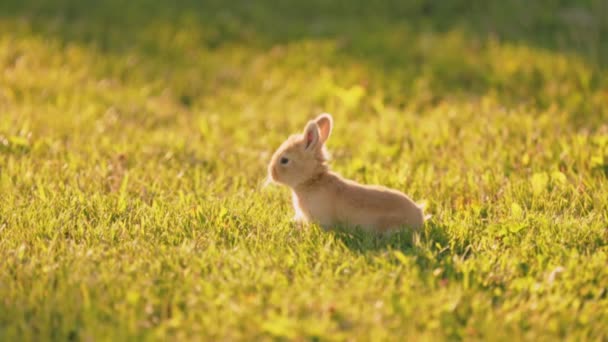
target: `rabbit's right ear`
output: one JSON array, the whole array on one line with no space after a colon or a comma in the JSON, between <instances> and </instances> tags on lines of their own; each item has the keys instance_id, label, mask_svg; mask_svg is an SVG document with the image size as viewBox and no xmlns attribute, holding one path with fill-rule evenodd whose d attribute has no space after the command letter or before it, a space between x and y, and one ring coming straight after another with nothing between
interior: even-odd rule
<instances>
[{"instance_id":1,"label":"rabbit's right ear","mask_svg":"<svg viewBox=\"0 0 608 342\"><path fill-rule=\"evenodd\" d=\"M320 139L321 143L325 143L326 139L327 140L331 133L333 126L333 120L332 116L328 113L324 113L320 115L315 119L320 131Z\"/></svg>"},{"instance_id":2,"label":"rabbit's right ear","mask_svg":"<svg viewBox=\"0 0 608 342\"><path fill-rule=\"evenodd\" d=\"M305 150L310 150L315 148L319 142L320 138L319 131L319 127L315 121L309 121L304 131Z\"/></svg>"}]
</instances>

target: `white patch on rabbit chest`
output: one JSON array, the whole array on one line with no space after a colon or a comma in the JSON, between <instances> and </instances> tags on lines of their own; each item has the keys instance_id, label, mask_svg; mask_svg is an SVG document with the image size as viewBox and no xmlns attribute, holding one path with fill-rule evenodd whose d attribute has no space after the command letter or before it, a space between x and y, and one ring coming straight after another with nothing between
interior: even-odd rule
<instances>
[{"instance_id":1,"label":"white patch on rabbit chest","mask_svg":"<svg viewBox=\"0 0 608 342\"><path fill-rule=\"evenodd\" d=\"M313 222L325 226L333 224L333 217L331 205L327 200L327 196L320 191L318 192L310 192L300 195L294 191L292 194L292 198L294 209L296 213L296 217L300 217L307 222Z\"/></svg>"},{"instance_id":2,"label":"white patch on rabbit chest","mask_svg":"<svg viewBox=\"0 0 608 342\"><path fill-rule=\"evenodd\" d=\"M292 202L295 214L293 219L298 222L306 222L308 221L306 216L305 215L302 211L300 207L298 198L295 192L292 191Z\"/></svg>"}]
</instances>

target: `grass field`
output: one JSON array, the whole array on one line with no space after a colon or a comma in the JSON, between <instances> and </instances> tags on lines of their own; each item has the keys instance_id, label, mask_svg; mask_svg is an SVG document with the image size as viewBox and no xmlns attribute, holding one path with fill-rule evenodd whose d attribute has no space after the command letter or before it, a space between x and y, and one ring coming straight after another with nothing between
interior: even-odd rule
<instances>
[{"instance_id":1,"label":"grass field","mask_svg":"<svg viewBox=\"0 0 608 342\"><path fill-rule=\"evenodd\" d=\"M608 5L602 1L388 1L377 4L367 1L155 1L2 0L0 6L0 341L84 340L251 340L255 339L338 340L608 340ZM324 110L333 113L336 127L328 143L334 170L356 181L388 185L428 203L432 218L421 233L379 237L355 231L325 231L315 226L303 229L293 226L289 190L277 186L261 189L270 155L289 134L302 131L306 121Z\"/></svg>"}]
</instances>

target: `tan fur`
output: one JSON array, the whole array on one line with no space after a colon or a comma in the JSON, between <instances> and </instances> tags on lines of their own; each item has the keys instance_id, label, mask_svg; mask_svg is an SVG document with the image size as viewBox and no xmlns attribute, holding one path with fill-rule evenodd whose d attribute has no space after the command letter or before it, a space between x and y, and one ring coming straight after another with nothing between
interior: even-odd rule
<instances>
[{"instance_id":1,"label":"tan fur","mask_svg":"<svg viewBox=\"0 0 608 342\"><path fill-rule=\"evenodd\" d=\"M272 181L286 185L292 189L292 199L295 212L295 219L306 223L313 222L325 227L329 227L341 224L360 227L367 230L378 232L386 232L403 227L418 229L422 227L425 219L422 207L418 205L407 196L399 191L380 186L362 185L350 180L345 179L329 170L326 164L327 156L324 145L331 132L333 120L329 114L322 114L314 120L309 121L303 133L289 137L274 154L268 168L268 175ZM288 160L286 164L281 163L284 158Z\"/></svg>"}]
</instances>

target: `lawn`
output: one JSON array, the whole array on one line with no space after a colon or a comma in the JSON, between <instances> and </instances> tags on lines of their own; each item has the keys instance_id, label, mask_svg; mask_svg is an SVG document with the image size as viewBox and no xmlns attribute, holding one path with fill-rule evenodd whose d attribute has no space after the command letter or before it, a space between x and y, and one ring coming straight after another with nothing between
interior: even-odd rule
<instances>
[{"instance_id":1,"label":"lawn","mask_svg":"<svg viewBox=\"0 0 608 342\"><path fill-rule=\"evenodd\" d=\"M603 0L577 1L361 1L162 1L2 0L0 10L0 341L93 340L558 340L608 340L608 6ZM336 124L328 143L334 170L353 180L397 188L419 201L426 201L432 218L420 233L403 232L386 238L348 229L326 231L316 226L300 228L293 224L289 190L279 186L262 187L271 154L290 134L300 132L307 121L323 111L332 113Z\"/></svg>"}]
</instances>

